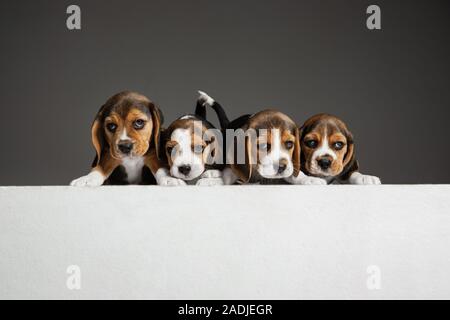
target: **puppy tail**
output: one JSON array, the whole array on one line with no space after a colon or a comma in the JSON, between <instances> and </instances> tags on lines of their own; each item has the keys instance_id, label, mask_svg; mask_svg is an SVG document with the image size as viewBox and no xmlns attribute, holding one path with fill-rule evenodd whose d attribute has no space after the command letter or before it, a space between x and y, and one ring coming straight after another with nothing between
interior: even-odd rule
<instances>
[{"instance_id":1,"label":"puppy tail","mask_svg":"<svg viewBox=\"0 0 450 320\"><path fill-rule=\"evenodd\" d=\"M206 120L206 107L210 107L215 111L219 121L221 129L226 129L230 121L229 120L224 110L221 105L214 100L214 99L204 92L198 90L199 96L197 100L197 104L195 114L200 117Z\"/></svg>"}]
</instances>

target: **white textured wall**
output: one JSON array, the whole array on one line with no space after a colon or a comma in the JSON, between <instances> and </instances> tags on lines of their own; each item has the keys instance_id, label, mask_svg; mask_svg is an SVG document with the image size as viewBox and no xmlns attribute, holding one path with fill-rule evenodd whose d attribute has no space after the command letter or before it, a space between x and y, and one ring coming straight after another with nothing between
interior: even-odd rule
<instances>
[{"instance_id":1,"label":"white textured wall","mask_svg":"<svg viewBox=\"0 0 450 320\"><path fill-rule=\"evenodd\" d=\"M96 189L79 189L67 187L0 187L0 298L89 298L217 299L390 298L450 298L450 186L387 186L280 186L182 187L172 188L150 187L103 187ZM81 290L69 290L66 286L68 265L78 265L81 269ZM381 273L381 290L368 290L366 283L368 276L367 267L371 265L379 266Z\"/></svg>"}]
</instances>

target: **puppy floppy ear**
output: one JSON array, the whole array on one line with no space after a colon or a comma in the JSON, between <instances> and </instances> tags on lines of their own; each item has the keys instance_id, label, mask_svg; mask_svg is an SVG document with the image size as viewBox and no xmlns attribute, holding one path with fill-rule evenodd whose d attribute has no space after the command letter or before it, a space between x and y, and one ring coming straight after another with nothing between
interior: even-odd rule
<instances>
[{"instance_id":1,"label":"puppy floppy ear","mask_svg":"<svg viewBox=\"0 0 450 320\"><path fill-rule=\"evenodd\" d=\"M345 155L343 159L343 166L345 167L355 158L354 149L354 142L352 133L348 131L345 132L347 143L347 150Z\"/></svg>"},{"instance_id":2,"label":"puppy floppy ear","mask_svg":"<svg viewBox=\"0 0 450 320\"><path fill-rule=\"evenodd\" d=\"M237 153L236 153L238 145L237 143L234 143L235 147L235 158L232 167L242 183L247 183L250 181L252 174L252 158L251 156L252 152L252 148L251 139L248 135L245 138L245 163L243 164L237 164Z\"/></svg>"},{"instance_id":3,"label":"puppy floppy ear","mask_svg":"<svg viewBox=\"0 0 450 320\"><path fill-rule=\"evenodd\" d=\"M159 145L157 151L158 159L162 161L164 163L168 165L169 164L169 160L166 154L166 144L169 139L169 133L166 127L166 129L161 128L160 130Z\"/></svg>"},{"instance_id":4,"label":"puppy floppy ear","mask_svg":"<svg viewBox=\"0 0 450 320\"><path fill-rule=\"evenodd\" d=\"M149 109L151 113L152 117L153 126L152 139L151 137L156 152L157 158L160 159L160 140L161 126L163 122L164 119L162 113L158 107L154 104L151 102L149 102Z\"/></svg>"},{"instance_id":5,"label":"puppy floppy ear","mask_svg":"<svg viewBox=\"0 0 450 320\"><path fill-rule=\"evenodd\" d=\"M293 154L292 158L294 171L293 174L295 178L299 175L301 167L300 154L301 154L300 137L301 136L299 127L298 129L297 127L295 130L295 140Z\"/></svg>"},{"instance_id":6,"label":"puppy floppy ear","mask_svg":"<svg viewBox=\"0 0 450 320\"><path fill-rule=\"evenodd\" d=\"M299 139L300 149L299 147L300 153L300 158L299 156L300 162L300 168L302 168L305 173L306 169L305 164L306 160L306 156L303 148L301 148L302 142L304 138L304 137L307 133L308 132L304 125L298 129L299 133ZM299 172L300 174L300 169Z\"/></svg>"},{"instance_id":7,"label":"puppy floppy ear","mask_svg":"<svg viewBox=\"0 0 450 320\"><path fill-rule=\"evenodd\" d=\"M347 130L346 129L345 136L346 134L347 144L347 151L345 155L343 160L343 164L344 168L340 176L341 180L347 180L351 175L351 174L359 169L359 165L355 155L355 149L353 137L352 133Z\"/></svg>"},{"instance_id":8,"label":"puppy floppy ear","mask_svg":"<svg viewBox=\"0 0 450 320\"><path fill-rule=\"evenodd\" d=\"M104 108L106 108L104 104L100 109L92 125L91 132L91 137L92 143L96 151L96 156L92 164L92 167L96 167L99 163L102 155L103 150L105 146L106 142L104 134L103 121L102 117Z\"/></svg>"}]
</instances>

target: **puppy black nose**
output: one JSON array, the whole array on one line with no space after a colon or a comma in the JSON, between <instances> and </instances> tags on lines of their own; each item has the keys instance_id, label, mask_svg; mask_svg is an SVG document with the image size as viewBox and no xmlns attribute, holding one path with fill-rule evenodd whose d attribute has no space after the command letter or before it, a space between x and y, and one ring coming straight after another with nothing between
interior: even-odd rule
<instances>
[{"instance_id":1,"label":"puppy black nose","mask_svg":"<svg viewBox=\"0 0 450 320\"><path fill-rule=\"evenodd\" d=\"M191 170L191 167L188 165L183 165L178 167L179 172L183 174L184 175L188 175Z\"/></svg>"},{"instance_id":2,"label":"puppy black nose","mask_svg":"<svg viewBox=\"0 0 450 320\"><path fill-rule=\"evenodd\" d=\"M278 167L278 173L280 174L284 172L286 170L287 166L286 164L282 163L280 163Z\"/></svg>"},{"instance_id":3,"label":"puppy black nose","mask_svg":"<svg viewBox=\"0 0 450 320\"><path fill-rule=\"evenodd\" d=\"M288 160L284 158L280 159L280 160L278 164L278 168L275 167L276 171L277 169L278 174L279 174L283 173L286 169L288 164Z\"/></svg>"},{"instance_id":4,"label":"puppy black nose","mask_svg":"<svg viewBox=\"0 0 450 320\"><path fill-rule=\"evenodd\" d=\"M129 154L131 151L133 147L133 143L126 141L128 142L120 142L118 145L119 150L123 153L125 154Z\"/></svg>"},{"instance_id":5,"label":"puppy black nose","mask_svg":"<svg viewBox=\"0 0 450 320\"><path fill-rule=\"evenodd\" d=\"M317 159L318 165L319 165L321 169L325 170L329 168L330 167L332 162L331 161L330 159L326 158L322 158L318 160Z\"/></svg>"}]
</instances>

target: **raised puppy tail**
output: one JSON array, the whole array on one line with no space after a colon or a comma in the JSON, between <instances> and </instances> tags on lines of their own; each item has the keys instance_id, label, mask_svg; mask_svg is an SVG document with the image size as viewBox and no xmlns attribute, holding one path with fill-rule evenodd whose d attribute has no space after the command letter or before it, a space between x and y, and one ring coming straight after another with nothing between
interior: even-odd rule
<instances>
[{"instance_id":1,"label":"raised puppy tail","mask_svg":"<svg viewBox=\"0 0 450 320\"><path fill-rule=\"evenodd\" d=\"M230 121L229 120L224 110L221 105L214 100L214 99L204 92L198 91L199 95L195 112L196 115L206 120L206 107L211 107L215 111L219 121L221 129L223 130L227 128Z\"/></svg>"}]
</instances>

